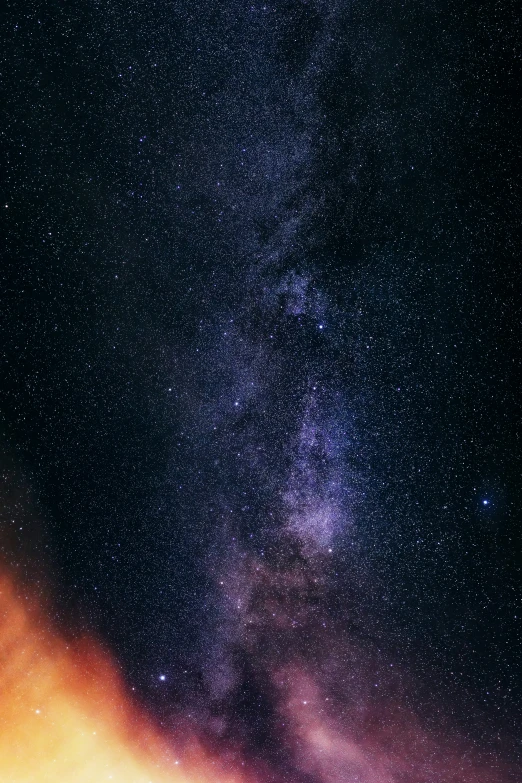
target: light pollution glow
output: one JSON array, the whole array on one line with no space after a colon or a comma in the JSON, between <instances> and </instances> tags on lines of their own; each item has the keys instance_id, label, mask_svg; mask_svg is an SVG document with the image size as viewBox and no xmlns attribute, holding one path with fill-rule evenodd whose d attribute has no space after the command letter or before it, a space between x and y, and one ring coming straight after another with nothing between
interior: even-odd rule
<instances>
[{"instance_id":1,"label":"light pollution glow","mask_svg":"<svg viewBox=\"0 0 522 783\"><path fill-rule=\"evenodd\" d=\"M181 762L175 751L125 694L125 690L113 662L94 642L85 639L69 645L50 629L50 624L34 601L18 595L13 580L3 575L0 579L0 780L5 783L140 783L240 783L244 778L221 769L215 760L209 758L194 738L184 744Z\"/></svg>"}]
</instances>

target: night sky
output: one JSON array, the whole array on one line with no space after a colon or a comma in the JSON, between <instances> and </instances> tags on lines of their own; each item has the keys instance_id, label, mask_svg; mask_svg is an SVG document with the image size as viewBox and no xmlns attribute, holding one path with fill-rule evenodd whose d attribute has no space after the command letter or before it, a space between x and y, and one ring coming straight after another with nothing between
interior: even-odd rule
<instances>
[{"instance_id":1,"label":"night sky","mask_svg":"<svg viewBox=\"0 0 522 783\"><path fill-rule=\"evenodd\" d=\"M145 718L165 745L149 752L166 776L89 765L96 752L79 757L74 771L40 766L51 733L43 706L35 709L44 740L38 751L24 738L10 768L0 759L0 779L9 783L72 782L225 781L200 764L224 765L238 781L285 783L490 783L522 780L522 580L520 334L521 161L520 92L522 81L521 16L515 2L283 0L274 2L37 2L9 2L2 31L2 194L0 464L0 574L12 592L0 631L0 686L11 681L13 718L0 718L0 747L12 743L11 726L26 726L19 687L33 664L24 664L12 684L11 609L32 602L53 648L36 648L34 661L57 661L57 646L95 645L122 686L120 696L137 734ZM79 700L92 691L88 665ZM16 650L26 655L29 637L21 636ZM125 738L125 754L141 742Z\"/></svg>"}]
</instances>

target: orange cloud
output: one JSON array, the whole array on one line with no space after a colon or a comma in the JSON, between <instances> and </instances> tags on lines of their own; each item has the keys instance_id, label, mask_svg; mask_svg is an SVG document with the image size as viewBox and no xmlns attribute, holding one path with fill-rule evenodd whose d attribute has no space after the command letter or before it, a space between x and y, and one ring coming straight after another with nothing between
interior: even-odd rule
<instances>
[{"instance_id":1,"label":"orange cloud","mask_svg":"<svg viewBox=\"0 0 522 783\"><path fill-rule=\"evenodd\" d=\"M6 783L187 783L240 783L244 778L225 769L207 754L194 738L188 738L178 752L130 699L110 657L91 641L85 639L70 645L51 629L50 624L35 602L18 594L13 581L3 575L0 579L0 780Z\"/></svg>"}]
</instances>

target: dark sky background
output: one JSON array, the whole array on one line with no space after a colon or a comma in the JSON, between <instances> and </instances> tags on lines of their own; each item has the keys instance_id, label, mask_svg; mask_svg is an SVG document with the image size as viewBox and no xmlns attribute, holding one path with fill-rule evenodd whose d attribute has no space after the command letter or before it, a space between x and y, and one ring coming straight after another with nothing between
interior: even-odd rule
<instances>
[{"instance_id":1,"label":"dark sky background","mask_svg":"<svg viewBox=\"0 0 522 783\"><path fill-rule=\"evenodd\" d=\"M228 726L256 753L275 759L271 698L232 613L219 589L220 577L251 557L279 564L289 548L328 576L328 597L320 599L323 616L380 649L420 680L426 691L421 711L447 711L483 748L515 747L520 737L521 667L520 230L520 17L516 3L282 1L9 3L4 17L1 205L6 241L1 268L1 402L3 459L31 490L33 509L18 532L4 519L3 545L8 562L19 562L29 542L51 576L56 617L65 627L88 627L106 641L147 707L162 717L187 712L210 733L219 731L208 715L231 715Z\"/></svg>"}]
</instances>

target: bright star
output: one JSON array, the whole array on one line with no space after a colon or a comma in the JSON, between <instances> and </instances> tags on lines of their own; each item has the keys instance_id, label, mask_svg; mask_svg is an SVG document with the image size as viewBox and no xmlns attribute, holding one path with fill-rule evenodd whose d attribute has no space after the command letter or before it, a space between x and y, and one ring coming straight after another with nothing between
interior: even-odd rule
<instances>
[{"instance_id":1,"label":"bright star","mask_svg":"<svg viewBox=\"0 0 522 783\"><path fill-rule=\"evenodd\" d=\"M490 501L488 499L484 499L482 502L484 506L490 505L489 504Z\"/></svg>"}]
</instances>

